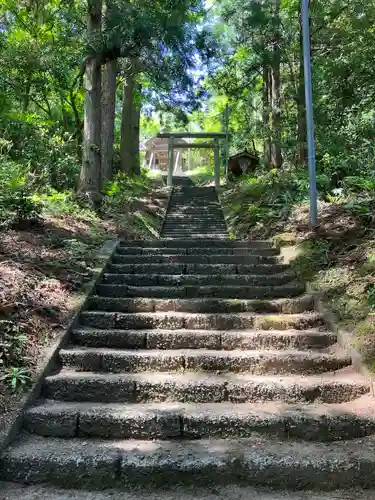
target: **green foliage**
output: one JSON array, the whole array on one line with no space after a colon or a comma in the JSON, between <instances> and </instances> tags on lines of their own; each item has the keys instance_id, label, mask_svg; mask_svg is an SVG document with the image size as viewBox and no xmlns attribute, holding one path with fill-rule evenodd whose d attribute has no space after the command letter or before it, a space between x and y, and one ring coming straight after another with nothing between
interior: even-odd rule
<instances>
[{"instance_id":1,"label":"green foliage","mask_svg":"<svg viewBox=\"0 0 375 500\"><path fill-rule=\"evenodd\" d=\"M30 185L27 180L27 176L19 165L9 160L5 160L0 157L0 224L4 227L15 226L24 222L31 221L37 221L41 212L41 205L32 198L32 190Z\"/></svg>"},{"instance_id":2,"label":"green foliage","mask_svg":"<svg viewBox=\"0 0 375 500\"><path fill-rule=\"evenodd\" d=\"M29 369L25 367L25 363L27 362L26 353L28 341L28 337L19 326L10 321L0 321L0 371L6 374L2 377L4 382L14 391L24 387L31 382L31 374Z\"/></svg>"},{"instance_id":3,"label":"green foliage","mask_svg":"<svg viewBox=\"0 0 375 500\"><path fill-rule=\"evenodd\" d=\"M23 332L21 328L10 321L0 321L0 364L2 368L24 363L24 357L28 340L27 335Z\"/></svg>"},{"instance_id":4,"label":"green foliage","mask_svg":"<svg viewBox=\"0 0 375 500\"><path fill-rule=\"evenodd\" d=\"M30 384L32 380L30 372L27 368L21 367L11 367L6 374L4 378L5 381L14 392L20 389L24 389L28 385Z\"/></svg>"},{"instance_id":5,"label":"green foliage","mask_svg":"<svg viewBox=\"0 0 375 500\"><path fill-rule=\"evenodd\" d=\"M364 361L370 370L373 372L375 371L375 327L374 323L373 318L359 323L356 327L355 332L355 338L354 347L358 349L358 350L362 356Z\"/></svg>"},{"instance_id":6,"label":"green foliage","mask_svg":"<svg viewBox=\"0 0 375 500\"><path fill-rule=\"evenodd\" d=\"M51 188L47 193L41 194L34 194L33 199L35 202L40 204L43 208L43 212L50 215L73 214L78 219L94 222L98 215L92 210L80 204L72 191L63 192L59 192Z\"/></svg>"},{"instance_id":7,"label":"green foliage","mask_svg":"<svg viewBox=\"0 0 375 500\"><path fill-rule=\"evenodd\" d=\"M303 280L311 282L322 269L327 269L330 265L329 253L331 248L330 244L327 240L321 239L309 239L300 244L299 249L299 254L291 263L292 268L296 271L297 275L301 277Z\"/></svg>"},{"instance_id":8,"label":"green foliage","mask_svg":"<svg viewBox=\"0 0 375 500\"><path fill-rule=\"evenodd\" d=\"M222 193L222 199L227 208L230 228L242 234L252 229L263 231L263 237L272 234L273 224L277 221L282 221L287 219L295 204L306 202L308 195L308 184L307 173L291 167L281 171L275 169L260 171L258 176L247 176L241 179Z\"/></svg>"}]
</instances>

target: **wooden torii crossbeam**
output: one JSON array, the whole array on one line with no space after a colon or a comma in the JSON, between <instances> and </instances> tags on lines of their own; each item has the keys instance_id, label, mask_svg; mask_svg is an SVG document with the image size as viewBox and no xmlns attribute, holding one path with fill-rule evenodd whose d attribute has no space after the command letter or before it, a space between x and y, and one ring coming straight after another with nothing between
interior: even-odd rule
<instances>
[{"instance_id":1,"label":"wooden torii crossbeam","mask_svg":"<svg viewBox=\"0 0 375 500\"><path fill-rule=\"evenodd\" d=\"M206 148L210 148L214 150L214 173L215 185L216 187L220 186L220 159L219 140L224 139L228 142L228 134L223 132L214 133L206 132L197 133L187 132L166 132L157 134L157 138L168 138L168 169L167 186L173 186L173 167L174 149ZM213 139L213 142L197 143L176 143L174 139L181 139L181 138L204 139Z\"/></svg>"}]
</instances>

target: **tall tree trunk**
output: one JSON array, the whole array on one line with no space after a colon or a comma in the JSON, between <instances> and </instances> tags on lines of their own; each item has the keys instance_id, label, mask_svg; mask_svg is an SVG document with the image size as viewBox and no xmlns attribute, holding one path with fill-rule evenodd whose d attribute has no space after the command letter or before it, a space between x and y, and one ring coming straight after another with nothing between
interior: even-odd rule
<instances>
[{"instance_id":1,"label":"tall tree trunk","mask_svg":"<svg viewBox=\"0 0 375 500\"><path fill-rule=\"evenodd\" d=\"M141 111L141 106L137 99L133 104L132 121L132 139L133 143L132 160L132 170L135 175L139 175L141 172L141 168L139 148L139 135L140 131Z\"/></svg>"},{"instance_id":2,"label":"tall tree trunk","mask_svg":"<svg viewBox=\"0 0 375 500\"><path fill-rule=\"evenodd\" d=\"M106 63L103 69L102 80L102 113L101 136L101 183L113 179L113 165L114 131L115 113L116 91L117 61L115 60Z\"/></svg>"},{"instance_id":3,"label":"tall tree trunk","mask_svg":"<svg viewBox=\"0 0 375 500\"><path fill-rule=\"evenodd\" d=\"M134 83L135 79L133 73L127 77L123 87L122 106L121 135L120 149L121 171L128 174L132 173L132 129L131 131L132 119L133 99Z\"/></svg>"},{"instance_id":4,"label":"tall tree trunk","mask_svg":"<svg viewBox=\"0 0 375 500\"><path fill-rule=\"evenodd\" d=\"M280 36L280 0L274 0L274 35L272 43L272 63L271 67L272 87L272 164L273 168L280 168L282 164L281 145L281 120L280 97L280 67L281 63L280 46L281 37Z\"/></svg>"},{"instance_id":5,"label":"tall tree trunk","mask_svg":"<svg viewBox=\"0 0 375 500\"><path fill-rule=\"evenodd\" d=\"M305 95L304 68L303 40L302 23L302 17L300 13L299 20L300 25L299 36L299 66L298 89L297 100L298 122L298 162L300 166L306 165L307 161L306 127L306 118Z\"/></svg>"},{"instance_id":6,"label":"tall tree trunk","mask_svg":"<svg viewBox=\"0 0 375 500\"><path fill-rule=\"evenodd\" d=\"M80 180L80 191L91 201L95 204L99 203L101 199L100 190L100 180L101 158L100 150L101 128L101 66L99 62L95 57L90 57L86 63L84 117L83 152L81 175ZM89 43L96 46L101 36L102 0L87 0L88 11L87 14L87 32Z\"/></svg>"},{"instance_id":7,"label":"tall tree trunk","mask_svg":"<svg viewBox=\"0 0 375 500\"><path fill-rule=\"evenodd\" d=\"M133 147L132 148L132 172L136 175L140 175L140 152L139 148L140 134L140 126L141 106L140 102L139 95L133 97L132 111L131 126L131 135ZM140 85L137 85L137 94L141 93L140 92Z\"/></svg>"},{"instance_id":8,"label":"tall tree trunk","mask_svg":"<svg viewBox=\"0 0 375 500\"><path fill-rule=\"evenodd\" d=\"M263 93L262 97L263 101L262 105L263 107L262 115L264 134L264 162L267 167L269 167L271 163L271 143L269 123L270 105L269 94L270 96L269 87L269 67L265 64L263 68Z\"/></svg>"}]
</instances>

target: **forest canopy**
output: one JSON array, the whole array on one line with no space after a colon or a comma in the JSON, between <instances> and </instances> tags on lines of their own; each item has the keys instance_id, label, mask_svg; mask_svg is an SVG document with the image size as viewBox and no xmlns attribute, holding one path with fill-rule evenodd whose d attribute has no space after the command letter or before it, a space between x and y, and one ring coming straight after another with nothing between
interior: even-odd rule
<instances>
[{"instance_id":1,"label":"forest canopy","mask_svg":"<svg viewBox=\"0 0 375 500\"><path fill-rule=\"evenodd\" d=\"M246 149L259 154L263 168L293 171L295 182L294 190L304 197L308 189L305 98L300 1L296 0L218 0L213 2L198 0L5 0L0 7L0 183L3 188L0 203L3 220L8 211L14 212L14 192L18 192L22 211L32 210L31 195L53 189L60 192L73 191L81 201L99 206L109 184L119 172L129 176L141 174L139 143L162 129L215 131L224 129L224 109L229 106L230 153ZM310 3L311 52L319 193L324 199L338 189L373 190L372 164L374 156L373 140L375 129L373 50L375 46L375 1L318 0Z\"/></svg>"}]
</instances>

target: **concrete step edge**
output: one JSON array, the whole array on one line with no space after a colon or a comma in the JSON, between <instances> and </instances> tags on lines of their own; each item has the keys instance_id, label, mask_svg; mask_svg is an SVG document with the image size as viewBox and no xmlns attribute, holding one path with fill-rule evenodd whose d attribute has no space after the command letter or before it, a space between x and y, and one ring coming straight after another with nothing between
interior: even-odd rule
<instances>
[{"instance_id":1,"label":"concrete step edge","mask_svg":"<svg viewBox=\"0 0 375 500\"><path fill-rule=\"evenodd\" d=\"M70 370L62 370L57 374L46 377L43 388L42 397L55 400L81 402L111 402L142 403L154 401L159 402L187 402L202 403L227 402L240 404L254 402L278 401L288 403L339 403L351 401L370 392L370 382L356 372L350 366L341 370L327 374L281 376L237 374L213 374L192 372L176 373L149 372L124 374L85 372Z\"/></svg>"},{"instance_id":2,"label":"concrete step edge","mask_svg":"<svg viewBox=\"0 0 375 500\"><path fill-rule=\"evenodd\" d=\"M60 359L63 366L85 371L124 372L174 372L192 371L207 372L224 372L262 374L307 374L322 373L339 370L351 364L351 358L343 352L334 352L286 350L282 351L272 350L249 350L177 349L168 350L152 349L139 350L131 349L92 348L74 346L60 350Z\"/></svg>"},{"instance_id":3,"label":"concrete step edge","mask_svg":"<svg viewBox=\"0 0 375 500\"><path fill-rule=\"evenodd\" d=\"M294 329L303 330L325 325L324 315L320 313L309 312L294 314L277 313L271 314L245 313L228 314L210 313L165 312L145 313L129 313L86 311L80 314L81 325L105 329L109 328L130 329L146 329L151 328L160 329L209 329L230 330L255 328L261 330L279 330Z\"/></svg>"},{"instance_id":4,"label":"concrete step edge","mask_svg":"<svg viewBox=\"0 0 375 500\"><path fill-rule=\"evenodd\" d=\"M240 405L229 403L146 403L142 404L90 403L75 403L46 400L39 401L37 405L27 409L24 415L24 428L29 432L47 437L81 437L121 439L186 439L250 437L256 432L261 434L274 435L283 440L298 439L305 441L332 441L364 437L375 433L375 418L368 395L360 399L369 406L359 415L349 403L308 405L304 404L262 403L244 403Z\"/></svg>"},{"instance_id":5,"label":"concrete step edge","mask_svg":"<svg viewBox=\"0 0 375 500\"><path fill-rule=\"evenodd\" d=\"M3 479L27 483L45 482L57 484L65 487L78 486L82 488L89 486L101 489L116 486L127 488L132 485L144 485L165 487L166 482L193 485L246 484L295 489L318 488L324 490L359 487L369 488L375 486L375 479L371 471L375 468L374 437L363 438L359 446L355 440L332 443L280 442L276 439L259 436L245 439L207 440L197 440L181 442L171 441L154 441L151 446L149 441L120 441L44 438L37 436L24 436L3 454L0 466Z\"/></svg>"},{"instance_id":6,"label":"concrete step edge","mask_svg":"<svg viewBox=\"0 0 375 500\"><path fill-rule=\"evenodd\" d=\"M335 334L331 332L312 330L300 331L296 330L282 331L263 331L249 330L228 332L200 330L111 330L100 330L92 328L73 329L72 340L74 344L83 346L94 347L130 348L143 349L149 348L160 349L188 348L193 349L207 348L228 350L233 349L252 349L257 348L282 350L280 349L296 348L303 350L315 348L326 348L338 341Z\"/></svg>"}]
</instances>

